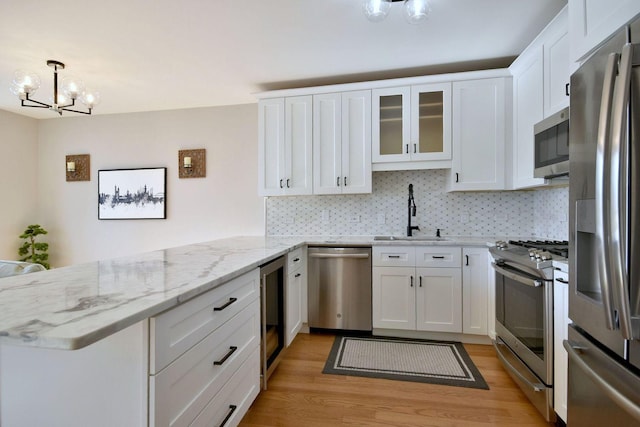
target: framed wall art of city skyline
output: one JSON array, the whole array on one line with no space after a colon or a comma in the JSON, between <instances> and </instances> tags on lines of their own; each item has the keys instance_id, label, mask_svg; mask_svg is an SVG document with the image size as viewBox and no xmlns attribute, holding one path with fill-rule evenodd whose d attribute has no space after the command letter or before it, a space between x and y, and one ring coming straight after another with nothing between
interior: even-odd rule
<instances>
[{"instance_id":1,"label":"framed wall art of city skyline","mask_svg":"<svg viewBox=\"0 0 640 427\"><path fill-rule=\"evenodd\" d=\"M102 220L111 219L166 219L166 178L167 168L163 167L156 168L98 170L98 218Z\"/></svg>"}]
</instances>

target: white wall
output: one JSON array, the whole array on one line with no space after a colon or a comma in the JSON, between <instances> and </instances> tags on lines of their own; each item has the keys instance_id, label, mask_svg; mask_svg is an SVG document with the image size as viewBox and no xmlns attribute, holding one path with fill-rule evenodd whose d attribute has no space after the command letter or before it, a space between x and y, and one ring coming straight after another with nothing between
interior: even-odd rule
<instances>
[{"instance_id":1,"label":"white wall","mask_svg":"<svg viewBox=\"0 0 640 427\"><path fill-rule=\"evenodd\" d=\"M37 184L38 162L37 131L37 120L0 110L0 259L18 259L17 249L23 241L17 237L30 225L38 220L37 205Z\"/></svg>"},{"instance_id":2,"label":"white wall","mask_svg":"<svg viewBox=\"0 0 640 427\"><path fill-rule=\"evenodd\" d=\"M244 105L102 116L53 118L38 121L39 167L38 175L39 211L42 225L48 229L52 266L60 266L238 235L264 235L263 199L257 196L257 104ZM141 167L167 167L167 220L97 220L97 173L99 169L134 168ZM206 148L207 178L178 179L178 150ZM69 154L91 154L91 182L65 182L65 156Z\"/></svg>"}]
</instances>

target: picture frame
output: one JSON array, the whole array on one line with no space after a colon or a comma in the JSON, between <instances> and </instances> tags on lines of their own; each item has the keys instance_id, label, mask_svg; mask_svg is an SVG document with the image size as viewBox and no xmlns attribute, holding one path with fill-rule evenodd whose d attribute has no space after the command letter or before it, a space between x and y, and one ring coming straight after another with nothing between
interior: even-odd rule
<instances>
[{"instance_id":1,"label":"picture frame","mask_svg":"<svg viewBox=\"0 0 640 427\"><path fill-rule=\"evenodd\" d=\"M167 167L158 167L156 168L114 169L98 171L98 220L147 219L166 219L166 185Z\"/></svg>"}]
</instances>

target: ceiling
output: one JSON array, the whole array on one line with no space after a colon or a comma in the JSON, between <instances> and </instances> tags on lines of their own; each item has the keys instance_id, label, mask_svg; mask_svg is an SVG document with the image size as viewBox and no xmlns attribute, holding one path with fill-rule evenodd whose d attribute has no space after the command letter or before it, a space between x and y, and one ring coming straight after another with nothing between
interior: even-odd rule
<instances>
[{"instance_id":1,"label":"ceiling","mask_svg":"<svg viewBox=\"0 0 640 427\"><path fill-rule=\"evenodd\" d=\"M360 0L172 0L115 0L105 1L59 0L1 0L0 8L0 109L37 118L57 118L56 113L43 109L21 108L18 99L8 91L15 69L32 70L39 74L43 84L33 98L47 102L53 96L53 75L45 60L54 59L67 64L60 76L72 75L83 79L86 85L101 93L102 101L94 110L94 115L239 104L256 102L254 93L268 90L508 66L513 60L566 4L566 0L431 0L431 14L428 21L419 25L408 24L403 17L402 3L393 3L386 21L371 24L363 15ZM65 112L64 117L76 116Z\"/></svg>"}]
</instances>

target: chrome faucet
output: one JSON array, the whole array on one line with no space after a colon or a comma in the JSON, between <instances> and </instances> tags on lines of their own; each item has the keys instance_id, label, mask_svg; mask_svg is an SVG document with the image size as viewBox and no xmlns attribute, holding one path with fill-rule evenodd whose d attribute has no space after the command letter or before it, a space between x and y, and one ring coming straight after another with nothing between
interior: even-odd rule
<instances>
[{"instance_id":1,"label":"chrome faucet","mask_svg":"<svg viewBox=\"0 0 640 427\"><path fill-rule=\"evenodd\" d=\"M411 217L416 215L416 205L414 200L413 191L413 184L409 184L408 191L409 191L408 204L408 218L407 235L408 237L412 236L413 230L420 230L418 226L411 226Z\"/></svg>"}]
</instances>

